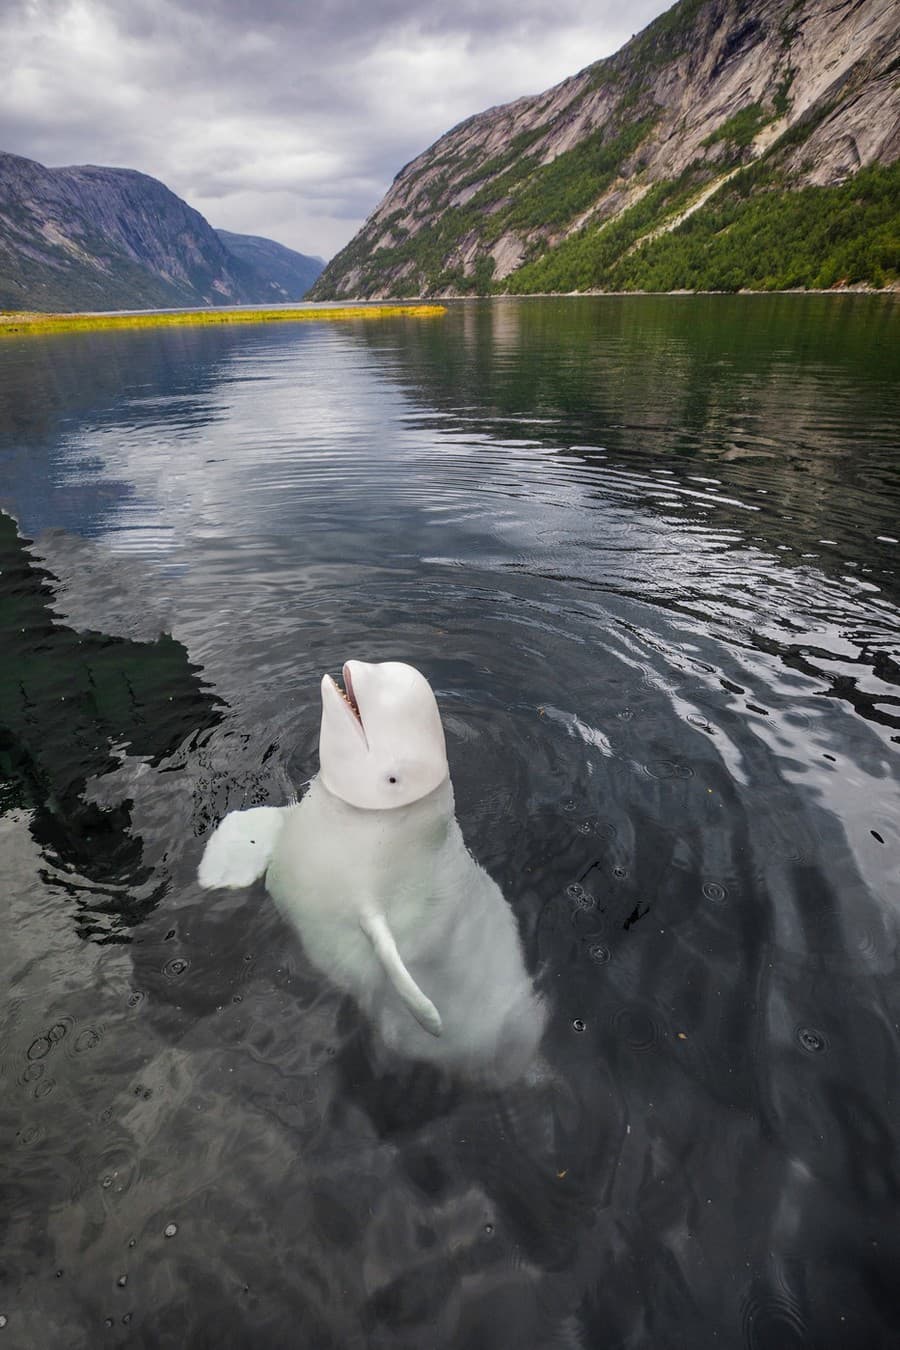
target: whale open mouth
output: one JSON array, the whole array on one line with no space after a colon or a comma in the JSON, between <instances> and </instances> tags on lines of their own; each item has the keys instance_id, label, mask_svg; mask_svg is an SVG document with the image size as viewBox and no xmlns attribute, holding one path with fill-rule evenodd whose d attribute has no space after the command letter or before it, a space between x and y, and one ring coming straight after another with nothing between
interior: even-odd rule
<instances>
[{"instance_id":1,"label":"whale open mouth","mask_svg":"<svg viewBox=\"0 0 900 1350\"><path fill-rule=\"evenodd\" d=\"M342 671L342 675L344 683L344 689L336 679L333 682L337 691L356 719L360 726L362 726L362 720L358 705L353 688L349 665L345 664Z\"/></svg>"}]
</instances>

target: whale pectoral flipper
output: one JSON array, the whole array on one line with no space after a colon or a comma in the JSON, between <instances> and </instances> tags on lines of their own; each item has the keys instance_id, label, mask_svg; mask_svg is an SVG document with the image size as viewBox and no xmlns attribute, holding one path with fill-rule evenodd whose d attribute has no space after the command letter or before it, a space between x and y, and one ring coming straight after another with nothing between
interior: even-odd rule
<instances>
[{"instance_id":1,"label":"whale pectoral flipper","mask_svg":"<svg viewBox=\"0 0 900 1350\"><path fill-rule=\"evenodd\" d=\"M198 870L198 879L201 886L208 888L220 887L235 888L248 886L264 874L268 866L290 808L259 807L229 813L218 826L207 843Z\"/></svg>"},{"instance_id":2,"label":"whale pectoral flipper","mask_svg":"<svg viewBox=\"0 0 900 1350\"><path fill-rule=\"evenodd\" d=\"M432 1036L440 1037L442 1029L442 1020L435 1006L420 989L404 964L384 915L376 911L362 915L360 921L361 927L372 943L390 981L399 996L420 1025Z\"/></svg>"}]
</instances>

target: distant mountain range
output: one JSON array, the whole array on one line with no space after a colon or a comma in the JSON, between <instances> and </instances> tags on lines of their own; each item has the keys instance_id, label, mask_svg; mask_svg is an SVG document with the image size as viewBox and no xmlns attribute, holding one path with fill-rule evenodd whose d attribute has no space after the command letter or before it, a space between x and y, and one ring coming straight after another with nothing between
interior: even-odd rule
<instances>
[{"instance_id":1,"label":"distant mountain range","mask_svg":"<svg viewBox=\"0 0 900 1350\"><path fill-rule=\"evenodd\" d=\"M242 261L259 275L267 279L270 286L279 287L284 293L284 299L300 299L318 278L325 266L324 260L318 257L304 255L265 237L238 234L217 228L216 233L230 254Z\"/></svg>"},{"instance_id":2,"label":"distant mountain range","mask_svg":"<svg viewBox=\"0 0 900 1350\"><path fill-rule=\"evenodd\" d=\"M332 260L313 289L312 298L372 297L510 292L828 287L857 282L884 286L900 277L900 8L896 0L681 0L617 52L542 94L488 110L456 126L399 172L389 192L350 244Z\"/></svg>"},{"instance_id":3,"label":"distant mountain range","mask_svg":"<svg viewBox=\"0 0 900 1350\"><path fill-rule=\"evenodd\" d=\"M0 152L0 308L48 311L160 308L209 305L278 303L301 299L325 264L267 239L214 230L202 216L157 180L134 170L88 166L51 169L22 157Z\"/></svg>"}]
</instances>

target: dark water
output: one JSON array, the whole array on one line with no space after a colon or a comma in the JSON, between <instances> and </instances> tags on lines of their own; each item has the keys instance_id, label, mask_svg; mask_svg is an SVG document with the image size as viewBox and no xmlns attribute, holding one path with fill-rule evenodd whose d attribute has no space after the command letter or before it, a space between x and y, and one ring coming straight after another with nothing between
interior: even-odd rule
<instances>
[{"instance_id":1,"label":"dark water","mask_svg":"<svg viewBox=\"0 0 900 1350\"><path fill-rule=\"evenodd\" d=\"M0 346L0 505L2 848L5 908L0 957L0 1347L461 1347L721 1348L886 1347L900 1344L898 1110L900 835L900 306L890 297L555 300L458 306L442 321L69 336ZM193 880L206 833L228 808L283 800L315 771L319 675L349 657L411 660L430 676L443 710L460 819L470 846L510 899L550 1015L540 1080L496 1093L441 1080L425 1065L381 1072L356 1009L314 971L263 891L202 893Z\"/></svg>"}]
</instances>

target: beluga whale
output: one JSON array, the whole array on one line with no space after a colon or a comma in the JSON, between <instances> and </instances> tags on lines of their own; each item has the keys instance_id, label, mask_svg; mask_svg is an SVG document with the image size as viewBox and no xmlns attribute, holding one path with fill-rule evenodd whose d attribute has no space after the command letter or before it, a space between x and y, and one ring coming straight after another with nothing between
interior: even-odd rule
<instances>
[{"instance_id":1,"label":"beluga whale","mask_svg":"<svg viewBox=\"0 0 900 1350\"><path fill-rule=\"evenodd\" d=\"M521 1077L535 1060L547 1015L527 973L517 923L500 889L468 851L456 818L443 729L435 696L425 676L407 663L349 661L342 668L343 688L327 673L321 680L320 769L301 801L287 807L260 807L229 813L209 838L197 875L203 887L243 887L264 876L266 889L299 936L310 961L336 985L352 995L391 1051L499 1084Z\"/></svg>"}]
</instances>

